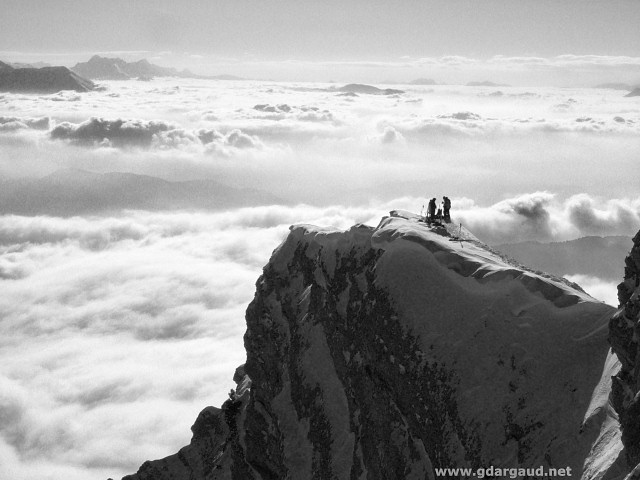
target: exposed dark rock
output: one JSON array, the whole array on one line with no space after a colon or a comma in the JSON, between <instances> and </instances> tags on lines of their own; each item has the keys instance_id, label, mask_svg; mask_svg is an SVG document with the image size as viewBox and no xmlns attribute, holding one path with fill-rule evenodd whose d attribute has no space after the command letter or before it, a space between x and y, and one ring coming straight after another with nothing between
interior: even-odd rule
<instances>
[{"instance_id":1,"label":"exposed dark rock","mask_svg":"<svg viewBox=\"0 0 640 480\"><path fill-rule=\"evenodd\" d=\"M191 428L193 436L189 445L181 449L178 453L157 461L143 463L135 475L125 476L122 480L188 479L213 479L222 478L223 465L232 464L233 478L253 478L238 446L242 441L243 423L251 382L247 375L238 380L238 388L223 405L221 409L208 407L201 412Z\"/></svg>"},{"instance_id":2,"label":"exposed dark rock","mask_svg":"<svg viewBox=\"0 0 640 480\"><path fill-rule=\"evenodd\" d=\"M638 344L640 336L640 231L633 239L633 246L625 261L624 280L618 286L619 309L610 320L610 328L609 339L613 350L622 364L620 371L614 378L611 396L612 403L619 416L622 432L622 441L625 447L628 462L632 467L640 463L640 365L638 353Z\"/></svg>"},{"instance_id":3,"label":"exposed dark rock","mask_svg":"<svg viewBox=\"0 0 640 480\"><path fill-rule=\"evenodd\" d=\"M65 67L56 67L7 69L5 63L0 66L0 92L43 93L54 93L63 90L74 90L80 92L86 92L94 89L95 85L90 81L76 74Z\"/></svg>"}]
</instances>

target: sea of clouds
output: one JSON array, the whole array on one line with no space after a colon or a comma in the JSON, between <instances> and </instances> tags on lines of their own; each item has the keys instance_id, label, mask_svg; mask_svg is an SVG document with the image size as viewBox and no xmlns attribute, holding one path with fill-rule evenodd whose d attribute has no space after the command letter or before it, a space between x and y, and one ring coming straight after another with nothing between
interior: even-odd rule
<instances>
[{"instance_id":1,"label":"sea of clouds","mask_svg":"<svg viewBox=\"0 0 640 480\"><path fill-rule=\"evenodd\" d=\"M640 101L615 90L503 87L395 86L406 93L391 95L345 94L334 84L158 79L148 82L104 82L102 90L88 93L63 92L51 95L0 94L0 179L6 186L79 169L97 173L125 172L177 181L210 179L231 187L260 189L281 199L278 205L182 210L142 210L137 207L84 214L70 203L62 216L1 211L0 220L0 478L114 478L134 471L145 460L168 455L189 441L189 427L203 407L224 402L236 367L243 362L244 313L263 265L294 223L311 223L346 228L356 223L376 224L391 208L421 212L430 197L452 197L452 217L488 244L528 241L566 241L588 235L634 235L640 227L640 194L636 172L640 149ZM615 281L569 271L565 274L599 299L615 303Z\"/></svg>"}]
</instances>

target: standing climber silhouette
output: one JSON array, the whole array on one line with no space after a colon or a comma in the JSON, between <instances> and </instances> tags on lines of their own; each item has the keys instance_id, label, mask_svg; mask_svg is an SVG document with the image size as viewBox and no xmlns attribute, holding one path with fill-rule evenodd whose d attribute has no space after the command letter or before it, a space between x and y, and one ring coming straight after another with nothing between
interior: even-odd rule
<instances>
[{"instance_id":1,"label":"standing climber silhouette","mask_svg":"<svg viewBox=\"0 0 640 480\"><path fill-rule=\"evenodd\" d=\"M431 221L435 221L436 209L436 200L437 199L433 198L429 201L428 208L429 217Z\"/></svg>"},{"instance_id":2,"label":"standing climber silhouette","mask_svg":"<svg viewBox=\"0 0 640 480\"><path fill-rule=\"evenodd\" d=\"M450 199L446 196L443 197L443 202L444 220L446 221L450 221L450 213L451 203Z\"/></svg>"}]
</instances>

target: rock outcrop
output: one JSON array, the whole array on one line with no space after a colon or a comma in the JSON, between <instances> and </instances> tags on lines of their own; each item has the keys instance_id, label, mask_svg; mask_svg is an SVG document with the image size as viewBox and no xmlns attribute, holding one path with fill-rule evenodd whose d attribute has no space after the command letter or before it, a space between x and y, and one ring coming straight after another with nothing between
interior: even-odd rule
<instances>
[{"instance_id":1,"label":"rock outcrop","mask_svg":"<svg viewBox=\"0 0 640 480\"><path fill-rule=\"evenodd\" d=\"M95 85L90 81L76 74L65 67L19 68L15 69L4 63L0 67L0 92L37 93L54 93L63 90L72 90L80 92L86 92L94 89Z\"/></svg>"},{"instance_id":2,"label":"rock outcrop","mask_svg":"<svg viewBox=\"0 0 640 480\"><path fill-rule=\"evenodd\" d=\"M574 478L602 478L618 455L601 455L601 449L615 450L620 442L606 404L612 376L619 366L608 352L607 323L614 309L593 299L569 282L515 266L459 226L428 226L407 212L393 212L375 228L357 224L347 232L304 225L294 226L286 240L276 249L258 281L256 295L246 311L246 365L235 372L236 389L221 409L205 408L194 425L192 443L173 456L143 464L128 480L178 479L434 479L436 468L471 467L571 467Z\"/></svg>"},{"instance_id":3,"label":"rock outcrop","mask_svg":"<svg viewBox=\"0 0 640 480\"><path fill-rule=\"evenodd\" d=\"M619 417L622 430L622 438L628 463L632 467L640 463L640 360L639 349L640 327L640 231L633 239L633 247L625 261L625 272L623 282L618 285L618 295L620 306L610 322L610 340L612 347L622 366L619 372L614 378L613 386L611 394L611 401Z\"/></svg>"},{"instance_id":4,"label":"rock outcrop","mask_svg":"<svg viewBox=\"0 0 640 480\"><path fill-rule=\"evenodd\" d=\"M636 87L638 88L635 88L626 95L624 96L627 97L633 97L640 96L640 87Z\"/></svg>"}]
</instances>

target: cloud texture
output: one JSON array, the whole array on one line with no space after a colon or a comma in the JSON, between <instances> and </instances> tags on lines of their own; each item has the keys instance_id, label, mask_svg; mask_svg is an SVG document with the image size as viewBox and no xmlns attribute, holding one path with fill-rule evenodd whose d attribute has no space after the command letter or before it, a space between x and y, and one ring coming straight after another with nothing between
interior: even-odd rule
<instances>
[{"instance_id":1,"label":"cloud texture","mask_svg":"<svg viewBox=\"0 0 640 480\"><path fill-rule=\"evenodd\" d=\"M452 217L490 245L528 240L557 241L588 235L634 235L640 226L640 200L635 172L640 150L640 103L609 90L496 87L404 86L405 94L340 96L330 84L297 84L273 82L217 82L165 79L148 82L108 82L104 91L47 95L0 95L0 184L20 188L27 180L63 169L144 174L168 180L212 180L237 189L256 188L286 200L286 204L226 210L155 212L132 210L125 194L116 211L82 216L52 217L35 210L31 216L0 214L0 477L16 479L47 478L108 478L131 472L144 460L170 454L189 441L189 427L202 407L219 404L226 398L234 368L243 361L244 313L263 265L293 223L312 223L346 228L358 222L376 225L382 215L399 208L419 212L429 197L447 195L453 200ZM608 300L616 287L591 272L575 279L590 292ZM440 60L455 69L468 60L451 56ZM61 185L46 191L51 199L61 197ZM99 188L87 179L82 188ZM514 66L521 61L494 59Z\"/></svg>"},{"instance_id":2,"label":"cloud texture","mask_svg":"<svg viewBox=\"0 0 640 480\"><path fill-rule=\"evenodd\" d=\"M232 370L243 361L244 311L253 294L254 283L271 252L286 235L291 223L312 223L343 228L362 222L374 225L391 208L405 208L417 211L421 198L400 198L373 206L351 207L278 206L249 208L217 213L156 213L132 211L109 217L72 218L0 216L0 304L2 351L0 410L3 420L0 449L0 473L9 478L46 478L45 472L70 478L115 476L133 471L143 460L171 453L188 441L188 428L204 405L220 405L231 385ZM548 193L538 193L509 199L483 208L466 199L453 199L453 220L462 222L483 239L559 238L563 235L583 235L599 225L571 220L576 204L584 208L585 197L560 201ZM592 214L618 222L615 228L628 233L623 211L638 218L638 203L611 200L605 210L592 209ZM614 287L595 278L580 278L589 292L609 301L614 296ZM567 230L553 229L566 222Z\"/></svg>"},{"instance_id":3,"label":"cloud texture","mask_svg":"<svg viewBox=\"0 0 640 480\"><path fill-rule=\"evenodd\" d=\"M632 235L640 228L640 198L607 199L595 198L586 194L575 195L563 200L548 192L536 192L518 196L504 200L488 207L479 206L469 199L456 199L460 209L455 213L456 221L462 222L484 241L490 244L517 242L532 240L537 241L558 241L578 238L583 236Z\"/></svg>"},{"instance_id":4,"label":"cloud texture","mask_svg":"<svg viewBox=\"0 0 640 480\"><path fill-rule=\"evenodd\" d=\"M387 199L404 195L423 195L429 186L491 202L497 202L503 197L547 188L566 197L585 192L605 196L632 196L638 188L628 176L618 174L630 168L640 152L637 137L640 132L640 105L616 90L402 85L403 94L342 96L334 85L267 82L211 82L180 79L161 79L150 82L106 82L104 91L80 94L30 95L1 94L0 105L7 113L0 124L0 176L12 178L28 175L41 176L61 168L75 168L99 172L120 171L157 176L171 180L222 179L230 185L264 189L293 202L333 202L336 197L349 202L375 197Z\"/></svg>"}]
</instances>

